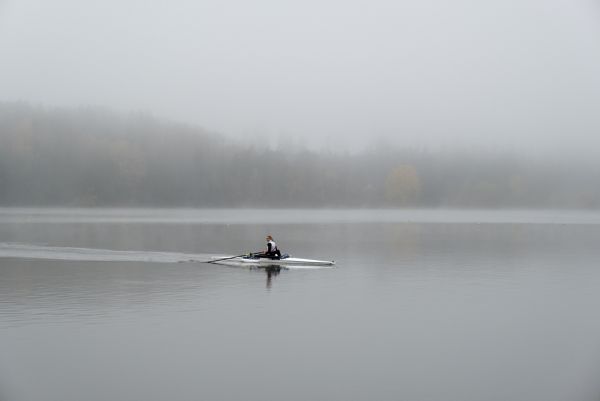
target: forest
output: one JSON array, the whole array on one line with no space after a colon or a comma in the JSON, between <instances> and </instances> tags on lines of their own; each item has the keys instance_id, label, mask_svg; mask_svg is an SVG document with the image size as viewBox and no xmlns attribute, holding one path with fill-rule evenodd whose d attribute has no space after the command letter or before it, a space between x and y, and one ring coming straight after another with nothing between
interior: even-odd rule
<instances>
[{"instance_id":1,"label":"forest","mask_svg":"<svg viewBox=\"0 0 600 401\"><path fill-rule=\"evenodd\" d=\"M259 144L247 145L195 126L160 119L144 113L121 113L96 107L52 108L24 103L0 103L0 206L136 207L274 207L481 208L600 208L600 169L598 164L573 160L530 159L523 154L475 150L439 150L415 149L409 142L402 147L376 146L355 153L309 150L302 148L273 149Z\"/></svg>"}]
</instances>

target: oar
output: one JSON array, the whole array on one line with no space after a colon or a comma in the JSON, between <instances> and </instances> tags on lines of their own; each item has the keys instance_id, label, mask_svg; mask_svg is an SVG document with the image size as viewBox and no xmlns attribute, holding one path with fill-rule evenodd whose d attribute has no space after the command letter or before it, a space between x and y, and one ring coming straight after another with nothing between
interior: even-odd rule
<instances>
[{"instance_id":1,"label":"oar","mask_svg":"<svg viewBox=\"0 0 600 401\"><path fill-rule=\"evenodd\" d=\"M244 254L230 257L224 258L208 261L205 263L213 263L236 258L241 257L248 255L250 256L254 254L252 253L248 253L250 254Z\"/></svg>"}]
</instances>

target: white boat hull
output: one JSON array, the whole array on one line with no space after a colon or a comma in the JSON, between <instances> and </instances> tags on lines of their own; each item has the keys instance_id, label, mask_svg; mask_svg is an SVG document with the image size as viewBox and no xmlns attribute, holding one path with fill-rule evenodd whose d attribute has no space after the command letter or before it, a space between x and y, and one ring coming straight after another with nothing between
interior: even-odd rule
<instances>
[{"instance_id":1,"label":"white boat hull","mask_svg":"<svg viewBox=\"0 0 600 401\"><path fill-rule=\"evenodd\" d=\"M331 266L335 265L335 261L329 261L309 259L290 257L280 259L260 258L236 257L230 257L230 259L226 256L221 256L219 257L213 257L214 263L235 265L270 266L274 265L283 266ZM220 259L227 259L225 260L218 260Z\"/></svg>"}]
</instances>

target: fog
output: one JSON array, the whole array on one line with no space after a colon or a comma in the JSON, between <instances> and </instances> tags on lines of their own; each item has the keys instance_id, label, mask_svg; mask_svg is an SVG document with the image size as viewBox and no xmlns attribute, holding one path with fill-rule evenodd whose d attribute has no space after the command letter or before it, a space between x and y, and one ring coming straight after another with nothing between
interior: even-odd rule
<instances>
[{"instance_id":1,"label":"fog","mask_svg":"<svg viewBox=\"0 0 600 401\"><path fill-rule=\"evenodd\" d=\"M74 0L0 0L0 101L18 101L70 108L91 105L124 112L141 111L167 119L197 125L244 143L283 149L302 147L333 151L359 151L376 143L434 150L500 150L530 156L559 158L594 158L600 143L600 76L600 11L594 0L511 0L488 2L468 0L376 1L307 0L300 2L223 0L151 2L136 0L105 0L101 2Z\"/></svg>"},{"instance_id":2,"label":"fog","mask_svg":"<svg viewBox=\"0 0 600 401\"><path fill-rule=\"evenodd\" d=\"M600 0L167 0L0 0L0 356L0 399L12 401L177 400L489 400L600 401L600 321L595 318L600 300ZM262 253L265 235L275 236L282 257ZM297 258L336 262L326 268L299 268Z\"/></svg>"},{"instance_id":3,"label":"fog","mask_svg":"<svg viewBox=\"0 0 600 401\"><path fill-rule=\"evenodd\" d=\"M600 208L600 163L582 160L529 158L520 154L495 150L437 151L399 147L379 142L359 153L317 152L299 148L247 146L193 126L170 122L137 113L120 113L98 108L63 109L36 107L22 103L0 103L0 199L0 205L19 206L140 206L239 207L456 207L483 208Z\"/></svg>"}]
</instances>

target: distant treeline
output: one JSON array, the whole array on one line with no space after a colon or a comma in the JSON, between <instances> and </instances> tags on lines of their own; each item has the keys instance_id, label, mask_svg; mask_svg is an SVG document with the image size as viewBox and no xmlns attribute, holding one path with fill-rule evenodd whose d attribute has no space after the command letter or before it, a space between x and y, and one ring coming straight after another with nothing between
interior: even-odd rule
<instances>
[{"instance_id":1,"label":"distant treeline","mask_svg":"<svg viewBox=\"0 0 600 401\"><path fill-rule=\"evenodd\" d=\"M18 103L0 103L0 206L87 206L290 207L545 207L600 208L600 169L595 165L563 161L533 161L513 155L456 151L440 152L379 147L356 154L342 154L294 149L270 149L260 144L251 147L240 145L196 127L163 121L141 114L120 114L96 108L51 109Z\"/></svg>"}]
</instances>

